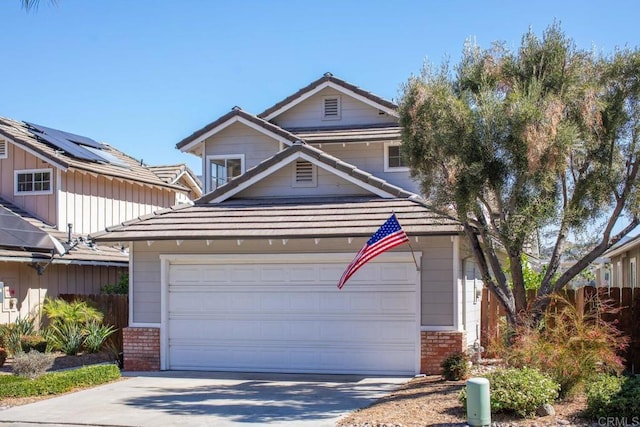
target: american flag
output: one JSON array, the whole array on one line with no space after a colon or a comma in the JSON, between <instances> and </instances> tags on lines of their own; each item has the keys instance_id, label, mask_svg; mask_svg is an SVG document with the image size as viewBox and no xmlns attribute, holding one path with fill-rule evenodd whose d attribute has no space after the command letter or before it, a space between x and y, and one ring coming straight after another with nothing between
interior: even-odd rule
<instances>
[{"instance_id":1,"label":"american flag","mask_svg":"<svg viewBox=\"0 0 640 427\"><path fill-rule=\"evenodd\" d=\"M406 234L402 229L394 213L387 220L372 236L362 248L348 266L342 275L337 286L341 290L344 285L354 273L366 263L383 252L409 241L409 239Z\"/></svg>"}]
</instances>

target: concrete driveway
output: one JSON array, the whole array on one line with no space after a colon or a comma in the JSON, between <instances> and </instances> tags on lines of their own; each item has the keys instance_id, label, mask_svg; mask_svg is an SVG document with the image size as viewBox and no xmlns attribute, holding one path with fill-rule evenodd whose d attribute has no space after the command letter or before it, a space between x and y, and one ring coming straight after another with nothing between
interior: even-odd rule
<instances>
[{"instance_id":1,"label":"concrete driveway","mask_svg":"<svg viewBox=\"0 0 640 427\"><path fill-rule=\"evenodd\" d=\"M155 373L126 373L126 380L26 405L0 410L0 425L27 426L34 423L52 426L60 425L121 426L256 426L260 425L279 426L334 426L339 419L353 410L367 406L405 382L410 378L310 375L286 375L276 374L189 372L170 371Z\"/></svg>"}]
</instances>

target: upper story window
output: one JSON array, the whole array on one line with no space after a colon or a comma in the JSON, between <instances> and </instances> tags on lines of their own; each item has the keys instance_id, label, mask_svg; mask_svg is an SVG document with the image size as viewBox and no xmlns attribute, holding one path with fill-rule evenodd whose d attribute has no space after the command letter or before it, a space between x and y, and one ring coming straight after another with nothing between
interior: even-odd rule
<instances>
[{"instance_id":1,"label":"upper story window","mask_svg":"<svg viewBox=\"0 0 640 427\"><path fill-rule=\"evenodd\" d=\"M323 120L340 120L341 116L341 98L338 96L324 96L323 99Z\"/></svg>"},{"instance_id":2,"label":"upper story window","mask_svg":"<svg viewBox=\"0 0 640 427\"><path fill-rule=\"evenodd\" d=\"M244 155L240 154L235 155L227 155L221 156L217 155L207 156L210 176L210 188L212 191L244 173Z\"/></svg>"},{"instance_id":3,"label":"upper story window","mask_svg":"<svg viewBox=\"0 0 640 427\"><path fill-rule=\"evenodd\" d=\"M5 140L0 140L0 159L3 159L8 157L8 152L7 141Z\"/></svg>"},{"instance_id":4,"label":"upper story window","mask_svg":"<svg viewBox=\"0 0 640 427\"><path fill-rule=\"evenodd\" d=\"M401 148L400 144L396 143L389 143L384 144L384 171L387 172L406 171L410 171L407 163L403 157L401 152Z\"/></svg>"},{"instance_id":5,"label":"upper story window","mask_svg":"<svg viewBox=\"0 0 640 427\"><path fill-rule=\"evenodd\" d=\"M23 195L52 194L52 169L35 169L33 170L21 170L15 171L15 181L14 179L15 186L14 191L15 195Z\"/></svg>"},{"instance_id":6,"label":"upper story window","mask_svg":"<svg viewBox=\"0 0 640 427\"><path fill-rule=\"evenodd\" d=\"M295 164L292 187L317 187L317 170L315 165L308 161L302 160L297 160Z\"/></svg>"}]
</instances>

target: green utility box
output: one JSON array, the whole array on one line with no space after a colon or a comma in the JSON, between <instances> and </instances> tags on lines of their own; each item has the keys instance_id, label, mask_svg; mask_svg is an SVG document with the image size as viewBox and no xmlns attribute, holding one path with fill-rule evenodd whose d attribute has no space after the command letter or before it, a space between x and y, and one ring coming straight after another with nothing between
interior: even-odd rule
<instances>
[{"instance_id":1,"label":"green utility box","mask_svg":"<svg viewBox=\"0 0 640 427\"><path fill-rule=\"evenodd\" d=\"M469 426L476 427L490 426L491 422L490 397L490 389L489 380L485 378L472 378L466 381L467 393L467 421Z\"/></svg>"}]
</instances>

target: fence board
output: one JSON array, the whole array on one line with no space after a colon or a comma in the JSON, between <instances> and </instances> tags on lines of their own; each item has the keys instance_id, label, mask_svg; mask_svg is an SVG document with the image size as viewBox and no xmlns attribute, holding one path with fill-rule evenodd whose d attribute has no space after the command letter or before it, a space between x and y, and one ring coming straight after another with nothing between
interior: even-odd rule
<instances>
[{"instance_id":1,"label":"fence board","mask_svg":"<svg viewBox=\"0 0 640 427\"><path fill-rule=\"evenodd\" d=\"M637 374L640 370L640 320L640 288L604 288L584 287L576 290L566 290L562 294L579 312L586 313L602 304L608 304L613 310L602 313L602 318L609 322L613 322L622 333L630 339L629 347L621 356L625 358L627 370ZM497 298L487 289L483 289L481 308L481 344L485 349L490 348L492 343L499 339L503 333L500 329L500 319L505 316L505 312L498 302ZM535 291L528 291L527 296L530 302L535 299ZM551 309L556 311L559 307L552 304ZM489 353L487 357L493 357Z\"/></svg>"},{"instance_id":2,"label":"fence board","mask_svg":"<svg viewBox=\"0 0 640 427\"><path fill-rule=\"evenodd\" d=\"M110 338L114 346L121 352L123 351L123 340L122 329L128 326L129 318L129 307L127 295L98 295L68 294L61 294L57 297L69 302L76 300L84 301L100 310L104 315L103 324L112 325L118 329Z\"/></svg>"}]
</instances>

